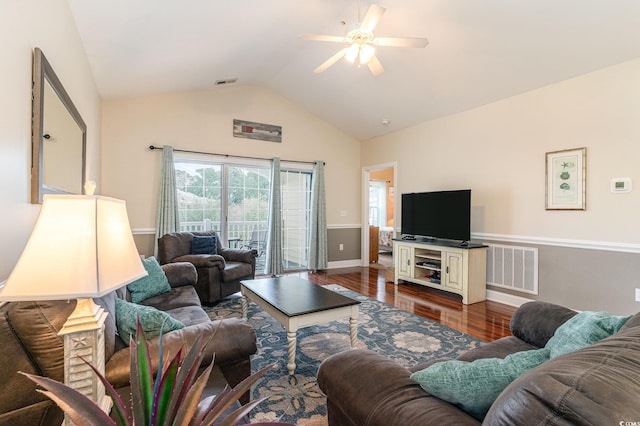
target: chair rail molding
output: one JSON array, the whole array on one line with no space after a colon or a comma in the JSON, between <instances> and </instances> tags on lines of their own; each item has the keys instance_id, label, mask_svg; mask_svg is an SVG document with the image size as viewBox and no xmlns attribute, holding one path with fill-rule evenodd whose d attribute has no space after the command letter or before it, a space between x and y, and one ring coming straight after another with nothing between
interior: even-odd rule
<instances>
[{"instance_id":1,"label":"chair rail molding","mask_svg":"<svg viewBox=\"0 0 640 426\"><path fill-rule=\"evenodd\" d=\"M640 244L599 241L542 237L484 233L471 233L472 240L486 240L513 243L519 243L539 245L555 246L584 249L634 253L640 253Z\"/></svg>"}]
</instances>

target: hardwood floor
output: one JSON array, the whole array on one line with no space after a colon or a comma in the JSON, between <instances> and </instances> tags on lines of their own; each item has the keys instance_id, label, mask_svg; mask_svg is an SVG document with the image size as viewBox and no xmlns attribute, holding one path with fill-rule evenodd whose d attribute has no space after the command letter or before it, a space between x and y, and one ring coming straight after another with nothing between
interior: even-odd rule
<instances>
[{"instance_id":1,"label":"hardwood floor","mask_svg":"<svg viewBox=\"0 0 640 426\"><path fill-rule=\"evenodd\" d=\"M329 284L337 284L354 291L429 319L486 341L492 341L502 337L511 335L509 324L512 315L516 308L495 302L487 301L469 305L462 305L460 296L410 283L402 283L396 287L392 282L385 283L385 270L372 268L356 267L329 270L315 273L307 272L302 272L294 274L320 285Z\"/></svg>"}]
</instances>

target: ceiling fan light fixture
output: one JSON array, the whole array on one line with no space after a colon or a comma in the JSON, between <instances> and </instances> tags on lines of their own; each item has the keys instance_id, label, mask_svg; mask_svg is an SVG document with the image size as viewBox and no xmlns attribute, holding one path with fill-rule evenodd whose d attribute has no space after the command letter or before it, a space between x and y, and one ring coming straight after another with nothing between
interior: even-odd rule
<instances>
[{"instance_id":1,"label":"ceiling fan light fixture","mask_svg":"<svg viewBox=\"0 0 640 426\"><path fill-rule=\"evenodd\" d=\"M412 37L376 37L373 33L386 8L373 4L368 7L367 11L360 22L360 13L358 9L358 24L343 37L328 35L302 34L298 37L306 40L325 41L330 42L347 43L342 49L328 59L315 69L313 73L321 73L339 61L343 57L350 62L358 66L366 65L374 77L383 73L384 69L375 53L375 46L406 47L425 48L428 43L427 39Z\"/></svg>"},{"instance_id":2,"label":"ceiling fan light fixture","mask_svg":"<svg viewBox=\"0 0 640 426\"><path fill-rule=\"evenodd\" d=\"M354 63L355 63L356 58L358 58L360 49L358 44L353 43L347 50L345 57L349 62Z\"/></svg>"},{"instance_id":3,"label":"ceiling fan light fixture","mask_svg":"<svg viewBox=\"0 0 640 426\"><path fill-rule=\"evenodd\" d=\"M360 46L359 60L360 64L366 64L371 60L375 53L375 49L372 45L368 44L364 44Z\"/></svg>"}]
</instances>

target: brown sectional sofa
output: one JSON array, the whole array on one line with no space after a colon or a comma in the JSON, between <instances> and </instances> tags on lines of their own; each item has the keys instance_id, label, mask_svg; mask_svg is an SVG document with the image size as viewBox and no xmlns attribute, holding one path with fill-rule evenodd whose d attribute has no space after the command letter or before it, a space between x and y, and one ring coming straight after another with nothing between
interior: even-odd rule
<instances>
[{"instance_id":1,"label":"brown sectional sofa","mask_svg":"<svg viewBox=\"0 0 640 426\"><path fill-rule=\"evenodd\" d=\"M359 426L454 425L630 425L640 423L640 313L632 317L616 334L577 351L551 359L525 373L510 384L498 397L491 407L482 423L455 406L431 395L410 378L411 373L427 367L437 360L407 369L374 352L366 350L352 350L333 355L321 364L318 374L319 386L327 396L329 424ZM503 358L512 353L544 347L557 328L577 313L569 309L545 302L528 302L515 312L511 321L512 335L464 353L456 359L468 361L484 358Z\"/></svg>"},{"instance_id":2,"label":"brown sectional sofa","mask_svg":"<svg viewBox=\"0 0 640 426\"><path fill-rule=\"evenodd\" d=\"M18 373L18 371L47 376L63 382L63 341L57 334L68 316L75 307L75 301L53 301L49 302L19 302L6 304L0 308L0 418L0 424L23 425L60 425L63 417L61 410L46 397L36 391L35 384ZM205 396L216 394L227 382L234 386L251 374L250 356L256 352L256 336L254 330L241 320L233 319L212 322L202 308L194 286L197 280L196 268L191 263L175 263L162 266L172 288L169 292L146 300L141 303L164 311L185 324L185 328L167 333L163 336L163 353L174 352L182 345L190 345L198 336L216 334L207 349L208 353L203 367L210 363L215 352L215 367L205 391ZM124 288L94 300L109 313L105 326L106 376L122 395L128 395L130 352L116 333L115 312L115 297L127 298L127 292ZM158 338L150 339L154 368L157 368ZM243 402L248 402L249 394L243 396Z\"/></svg>"}]
</instances>

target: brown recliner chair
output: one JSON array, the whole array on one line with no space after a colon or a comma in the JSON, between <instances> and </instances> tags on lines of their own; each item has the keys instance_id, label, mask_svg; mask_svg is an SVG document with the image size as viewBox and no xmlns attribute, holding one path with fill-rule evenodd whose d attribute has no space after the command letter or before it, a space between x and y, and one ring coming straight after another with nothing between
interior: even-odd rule
<instances>
[{"instance_id":1,"label":"brown recliner chair","mask_svg":"<svg viewBox=\"0 0 640 426\"><path fill-rule=\"evenodd\" d=\"M178 262L190 262L197 268L198 278L195 287L198 295L202 303L209 305L240 291L240 281L255 278L255 271L257 250L233 249L223 247L215 230L202 232L181 232L166 234L158 239L158 260L161 265ZM195 236L216 236L217 254L192 254L192 241Z\"/></svg>"}]
</instances>

